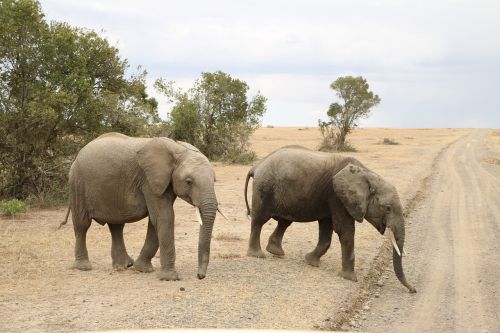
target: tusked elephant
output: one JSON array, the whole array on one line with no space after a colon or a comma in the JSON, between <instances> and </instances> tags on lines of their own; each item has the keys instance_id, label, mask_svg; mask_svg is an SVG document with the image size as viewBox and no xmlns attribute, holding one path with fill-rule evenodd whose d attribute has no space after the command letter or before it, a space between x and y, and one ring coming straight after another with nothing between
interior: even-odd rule
<instances>
[{"instance_id":1,"label":"tusked elephant","mask_svg":"<svg viewBox=\"0 0 500 333\"><path fill-rule=\"evenodd\" d=\"M262 227L271 217L279 222L271 235L266 250L275 255L285 255L282 246L282 238L288 226L293 222L304 222L319 221L319 238L316 248L305 256L306 262L314 266L318 266L320 257L325 254L330 246L333 230L337 233L341 244L342 260L342 271L338 274L349 280L357 281L354 269L354 247L355 221L362 222L365 218L383 235L387 226L391 229L393 244L393 264L395 273L399 280L412 293L417 292L406 280L402 265L402 259L405 237L405 223L401 204L395 187L367 168L356 159L335 154L313 151L300 146L287 146L274 151L262 160L248 172L244 187L247 213L251 219L251 231L247 255L261 258L265 257L260 244L260 236ZM248 181L253 177L252 208L250 212L247 196Z\"/></svg>"},{"instance_id":2,"label":"tusked elephant","mask_svg":"<svg viewBox=\"0 0 500 333\"><path fill-rule=\"evenodd\" d=\"M135 138L117 133L109 133L100 136L81 149L72 165L69 173L70 207L72 214L75 237L75 261L73 267L82 270L91 270L86 244L86 234L92 219L101 225L108 224L112 239L112 247L111 252L113 268L126 268L133 265L137 271L148 272L154 271L151 262L159 247L161 268L159 275L160 280L179 280L175 267L176 255L174 241L174 202L178 196L195 207L200 223L198 254L198 278L203 279L206 275L210 252L211 235L218 205L214 189L215 174L208 159L195 147L186 143L165 138ZM139 256L134 262L126 250L123 237L124 224L137 221L147 216L149 217L146 239Z\"/></svg>"}]
</instances>

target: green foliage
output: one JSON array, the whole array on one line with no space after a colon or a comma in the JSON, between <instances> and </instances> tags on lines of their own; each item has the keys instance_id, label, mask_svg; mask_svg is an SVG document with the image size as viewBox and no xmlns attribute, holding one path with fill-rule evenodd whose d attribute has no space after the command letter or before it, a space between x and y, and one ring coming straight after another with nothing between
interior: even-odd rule
<instances>
[{"instance_id":1,"label":"green foliage","mask_svg":"<svg viewBox=\"0 0 500 333\"><path fill-rule=\"evenodd\" d=\"M126 78L127 61L120 58L117 49L93 31L72 27L64 23L56 22L46 23L38 1L26 0L0 0L0 80L0 197L31 198L42 200L47 196L65 192L66 175L75 152L90 140L105 132L116 131L130 135L145 135L159 131L162 125L157 113L157 102L146 94L145 82L146 72L139 68L136 74Z\"/></svg>"},{"instance_id":2,"label":"green foliage","mask_svg":"<svg viewBox=\"0 0 500 333\"><path fill-rule=\"evenodd\" d=\"M202 73L200 79L196 81L193 87L186 92L174 88L174 83L160 79L155 82L155 88L169 98L174 104L170 114L168 130L173 138L191 143L203 152L209 159L226 161L234 163L248 163L255 159L255 154L249 151L249 138L251 134L259 125L260 120L266 110L266 98L258 93L249 101L247 95L249 87L246 83L238 79L234 79L229 75L220 71L212 73Z\"/></svg>"},{"instance_id":3,"label":"green foliage","mask_svg":"<svg viewBox=\"0 0 500 333\"><path fill-rule=\"evenodd\" d=\"M382 144L387 145L399 145L399 142L396 141L390 138L385 138L382 140Z\"/></svg>"},{"instance_id":4,"label":"green foliage","mask_svg":"<svg viewBox=\"0 0 500 333\"><path fill-rule=\"evenodd\" d=\"M13 200L4 201L0 202L0 204L3 214L7 216L14 216L20 213L25 212L27 207L25 203L22 201L15 199L11 199Z\"/></svg>"},{"instance_id":5,"label":"green foliage","mask_svg":"<svg viewBox=\"0 0 500 333\"><path fill-rule=\"evenodd\" d=\"M335 91L337 96L341 103L335 102L331 104L327 113L329 120L326 122L319 120L319 127L323 137L323 146L329 146L337 150L341 150L346 143L346 137L352 130L359 125L359 120L368 117L371 108L379 104L381 100L378 96L369 91L369 86L366 80L362 76L357 77L348 76L344 77L340 77L331 84L330 88Z\"/></svg>"}]
</instances>

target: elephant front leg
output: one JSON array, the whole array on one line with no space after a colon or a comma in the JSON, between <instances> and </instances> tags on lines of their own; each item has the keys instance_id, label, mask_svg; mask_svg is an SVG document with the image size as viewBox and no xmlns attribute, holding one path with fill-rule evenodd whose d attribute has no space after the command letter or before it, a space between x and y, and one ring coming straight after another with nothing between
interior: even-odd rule
<instances>
[{"instance_id":1,"label":"elephant front leg","mask_svg":"<svg viewBox=\"0 0 500 333\"><path fill-rule=\"evenodd\" d=\"M159 218L156 224L156 228L159 242L161 270L159 276L160 280L167 281L176 280L180 280L179 276L175 269L175 264L176 256L174 234L174 212L172 206L168 204L165 217Z\"/></svg>"},{"instance_id":2,"label":"elephant front leg","mask_svg":"<svg viewBox=\"0 0 500 333\"><path fill-rule=\"evenodd\" d=\"M151 261L157 252L159 247L159 244L157 232L150 219L149 218L147 232L145 242L139 256L134 263L134 268L141 272L151 272L154 270Z\"/></svg>"},{"instance_id":3,"label":"elephant front leg","mask_svg":"<svg viewBox=\"0 0 500 333\"><path fill-rule=\"evenodd\" d=\"M354 220L350 220L350 221L342 223L340 230L337 231L341 245L342 259L342 271L338 274L347 280L357 281L356 275L354 271L355 262L354 245L354 237L355 231Z\"/></svg>"},{"instance_id":4,"label":"elephant front leg","mask_svg":"<svg viewBox=\"0 0 500 333\"><path fill-rule=\"evenodd\" d=\"M291 225L292 221L287 220L283 219L279 219L278 224L272 234L270 235L266 249L269 252L275 255L279 256L283 256L285 255L284 251L282 247L282 240L285 232L290 225Z\"/></svg>"},{"instance_id":5,"label":"elephant front leg","mask_svg":"<svg viewBox=\"0 0 500 333\"><path fill-rule=\"evenodd\" d=\"M321 219L318 221L319 231L319 235L318 242L316 248L305 256L305 261L310 265L317 267L319 267L320 259L326 252L330 248L333 231L333 226L332 221L329 217L328 219Z\"/></svg>"},{"instance_id":6,"label":"elephant front leg","mask_svg":"<svg viewBox=\"0 0 500 333\"><path fill-rule=\"evenodd\" d=\"M134 263L133 259L127 253L123 237L124 224L109 224L108 222L108 227L112 236L112 246L111 250L112 262L113 267L118 270L122 270L132 266Z\"/></svg>"}]
</instances>

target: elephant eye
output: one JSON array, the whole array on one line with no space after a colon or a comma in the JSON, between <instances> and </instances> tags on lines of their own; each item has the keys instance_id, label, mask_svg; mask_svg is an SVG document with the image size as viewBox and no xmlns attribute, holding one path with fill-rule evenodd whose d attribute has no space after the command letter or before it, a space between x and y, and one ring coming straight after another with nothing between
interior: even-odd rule
<instances>
[{"instance_id":1,"label":"elephant eye","mask_svg":"<svg viewBox=\"0 0 500 333\"><path fill-rule=\"evenodd\" d=\"M386 213L390 213L392 208L391 207L390 205L386 205L385 207Z\"/></svg>"},{"instance_id":2,"label":"elephant eye","mask_svg":"<svg viewBox=\"0 0 500 333\"><path fill-rule=\"evenodd\" d=\"M188 186L191 186L193 182L191 178L187 178L185 181Z\"/></svg>"}]
</instances>

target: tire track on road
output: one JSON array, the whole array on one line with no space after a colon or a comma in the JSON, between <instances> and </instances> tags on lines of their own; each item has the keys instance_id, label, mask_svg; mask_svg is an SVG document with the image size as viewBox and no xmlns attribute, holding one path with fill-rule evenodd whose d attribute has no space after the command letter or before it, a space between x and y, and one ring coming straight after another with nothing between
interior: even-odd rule
<instances>
[{"instance_id":1,"label":"tire track on road","mask_svg":"<svg viewBox=\"0 0 500 333\"><path fill-rule=\"evenodd\" d=\"M498 207L500 196L497 185L500 178L500 167L492 172L484 170L481 163L485 150L486 139L490 134L490 130L477 130L453 143L444 153L439 160L430 191L430 195L412 218L414 222L409 229L409 250L416 255L408 261L413 261L413 266L408 265L410 276L418 275L416 288L419 292L413 297L406 295L391 284L381 290L380 298L370 301L370 307L377 309L376 313L367 313L367 319L360 329L376 332L499 332L500 291L499 242L498 224L500 220L500 213ZM402 309L394 314L394 309Z\"/></svg>"}]
</instances>

